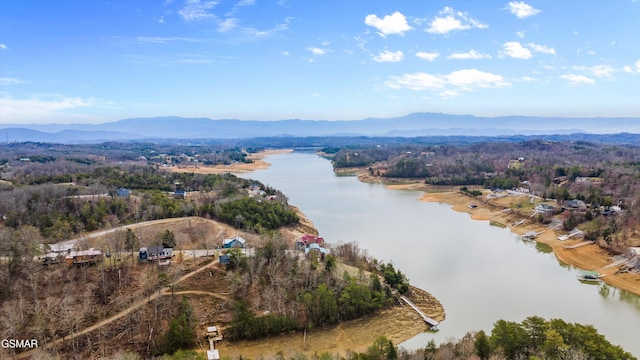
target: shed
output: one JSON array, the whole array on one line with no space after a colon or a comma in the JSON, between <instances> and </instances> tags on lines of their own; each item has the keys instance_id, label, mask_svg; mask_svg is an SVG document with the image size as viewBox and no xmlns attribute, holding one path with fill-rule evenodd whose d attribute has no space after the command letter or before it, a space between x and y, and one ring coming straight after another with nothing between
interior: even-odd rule
<instances>
[{"instance_id":1,"label":"shed","mask_svg":"<svg viewBox=\"0 0 640 360\"><path fill-rule=\"evenodd\" d=\"M229 264L230 262L230 256L227 254L221 254L219 257L219 263L222 264Z\"/></svg>"},{"instance_id":2,"label":"shed","mask_svg":"<svg viewBox=\"0 0 640 360\"><path fill-rule=\"evenodd\" d=\"M235 237L227 239L224 239L223 244L223 248L244 248L245 246L246 240L239 236L235 236Z\"/></svg>"}]
</instances>

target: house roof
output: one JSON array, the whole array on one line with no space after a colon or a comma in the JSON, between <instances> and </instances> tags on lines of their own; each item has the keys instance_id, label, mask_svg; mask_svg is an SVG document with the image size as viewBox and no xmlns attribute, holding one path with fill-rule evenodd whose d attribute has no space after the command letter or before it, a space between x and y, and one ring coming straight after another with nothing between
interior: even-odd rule
<instances>
[{"instance_id":1,"label":"house roof","mask_svg":"<svg viewBox=\"0 0 640 360\"><path fill-rule=\"evenodd\" d=\"M73 250L75 244L71 243L58 243L56 244L50 244L49 247L52 253L53 252L65 252Z\"/></svg>"},{"instance_id":2,"label":"house roof","mask_svg":"<svg viewBox=\"0 0 640 360\"><path fill-rule=\"evenodd\" d=\"M232 243L233 241L237 241L243 244L247 241L246 240L239 236L235 236L235 237L227 239L224 239L223 243L224 245Z\"/></svg>"},{"instance_id":3,"label":"house roof","mask_svg":"<svg viewBox=\"0 0 640 360\"><path fill-rule=\"evenodd\" d=\"M315 243L308 246L305 250L305 254L309 253L310 250L317 250L324 254L326 254L329 252L328 249L324 248L319 245Z\"/></svg>"},{"instance_id":4,"label":"house roof","mask_svg":"<svg viewBox=\"0 0 640 360\"><path fill-rule=\"evenodd\" d=\"M73 251L65 258L71 258L79 256L93 256L102 255L102 253L100 250L96 250L92 248L91 249L78 251Z\"/></svg>"}]
</instances>

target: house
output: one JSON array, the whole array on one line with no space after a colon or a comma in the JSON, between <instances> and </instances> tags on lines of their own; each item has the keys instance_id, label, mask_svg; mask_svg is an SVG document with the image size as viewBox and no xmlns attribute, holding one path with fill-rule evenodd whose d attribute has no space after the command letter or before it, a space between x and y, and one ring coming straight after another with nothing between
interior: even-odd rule
<instances>
[{"instance_id":1,"label":"house","mask_svg":"<svg viewBox=\"0 0 640 360\"><path fill-rule=\"evenodd\" d=\"M296 250L304 250L309 246L312 244L317 244L321 246L324 246L324 240L322 237L318 237L311 235L304 235L296 240L295 247Z\"/></svg>"},{"instance_id":2,"label":"house","mask_svg":"<svg viewBox=\"0 0 640 360\"><path fill-rule=\"evenodd\" d=\"M174 198L179 199L185 199L186 197L186 190L182 189L178 190L177 189L174 193Z\"/></svg>"},{"instance_id":3,"label":"house","mask_svg":"<svg viewBox=\"0 0 640 360\"><path fill-rule=\"evenodd\" d=\"M141 247L139 251L139 261L145 262L150 261L162 260L171 259L173 256L172 251L174 250L171 248L165 248L160 245L154 245L147 247Z\"/></svg>"},{"instance_id":4,"label":"house","mask_svg":"<svg viewBox=\"0 0 640 360\"><path fill-rule=\"evenodd\" d=\"M103 259L103 255L101 251L91 248L87 250L77 251L71 251L65 258L66 264L96 264Z\"/></svg>"},{"instance_id":5,"label":"house","mask_svg":"<svg viewBox=\"0 0 640 360\"><path fill-rule=\"evenodd\" d=\"M224 239L223 244L223 248L244 248L245 246L246 240L241 237L236 235L235 237L227 239Z\"/></svg>"},{"instance_id":6,"label":"house","mask_svg":"<svg viewBox=\"0 0 640 360\"><path fill-rule=\"evenodd\" d=\"M129 197L130 195L130 190L126 188L118 188L116 192L117 197Z\"/></svg>"},{"instance_id":7,"label":"house","mask_svg":"<svg viewBox=\"0 0 640 360\"><path fill-rule=\"evenodd\" d=\"M74 249L74 243L59 243L55 244L50 244L49 246L50 252L58 254L67 253L65 254L70 254Z\"/></svg>"},{"instance_id":8,"label":"house","mask_svg":"<svg viewBox=\"0 0 640 360\"><path fill-rule=\"evenodd\" d=\"M575 200L569 200L565 201L564 207L567 209L572 210L582 210L586 209L586 205L583 201L574 199Z\"/></svg>"},{"instance_id":9,"label":"house","mask_svg":"<svg viewBox=\"0 0 640 360\"><path fill-rule=\"evenodd\" d=\"M535 212L539 213L540 214L548 214L552 213L556 211L556 207L547 204L541 203L542 204L538 204L535 208Z\"/></svg>"},{"instance_id":10,"label":"house","mask_svg":"<svg viewBox=\"0 0 640 360\"><path fill-rule=\"evenodd\" d=\"M308 257L310 253L316 253L319 257L321 261L324 261L325 257L329 252L328 249L325 248L316 243L314 243L305 248L305 255Z\"/></svg>"}]
</instances>

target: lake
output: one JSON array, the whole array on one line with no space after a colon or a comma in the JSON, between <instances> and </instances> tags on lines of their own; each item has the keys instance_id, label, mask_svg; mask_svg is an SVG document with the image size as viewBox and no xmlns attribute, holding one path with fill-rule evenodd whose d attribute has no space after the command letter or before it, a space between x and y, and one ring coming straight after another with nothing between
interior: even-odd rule
<instances>
[{"instance_id":1,"label":"lake","mask_svg":"<svg viewBox=\"0 0 640 360\"><path fill-rule=\"evenodd\" d=\"M610 286L585 284L576 280L578 270L562 263L544 246L524 242L509 230L489 225L488 221L473 221L468 214L455 212L446 204L420 202L421 191L387 189L384 185L363 183L353 176L336 176L329 161L309 152L295 152L270 156L265 160L273 166L241 176L256 179L281 191L313 221L321 236L331 243L355 241L373 257L392 263L406 275L412 284L429 292L439 299L446 311L446 318L436 333L423 333L401 344L406 349L422 348L432 338L437 344L452 338L461 338L467 331L484 329L488 333L498 319L520 322L529 316L537 315L547 319L560 318L566 321L592 325L610 341L636 356L640 356L640 297Z\"/></svg>"}]
</instances>

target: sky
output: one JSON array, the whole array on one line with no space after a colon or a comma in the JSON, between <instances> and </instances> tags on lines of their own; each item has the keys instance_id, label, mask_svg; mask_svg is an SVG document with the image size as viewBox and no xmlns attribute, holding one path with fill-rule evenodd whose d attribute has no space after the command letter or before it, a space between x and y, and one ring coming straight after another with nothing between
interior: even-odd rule
<instances>
[{"instance_id":1,"label":"sky","mask_svg":"<svg viewBox=\"0 0 640 360\"><path fill-rule=\"evenodd\" d=\"M295 119L342 120L400 116L416 112L433 112L487 116L640 117L640 0L519 1L317 0L56 0L0 0L0 124L77 123L100 123L135 117L176 116L221 119L265 120Z\"/></svg>"}]
</instances>

